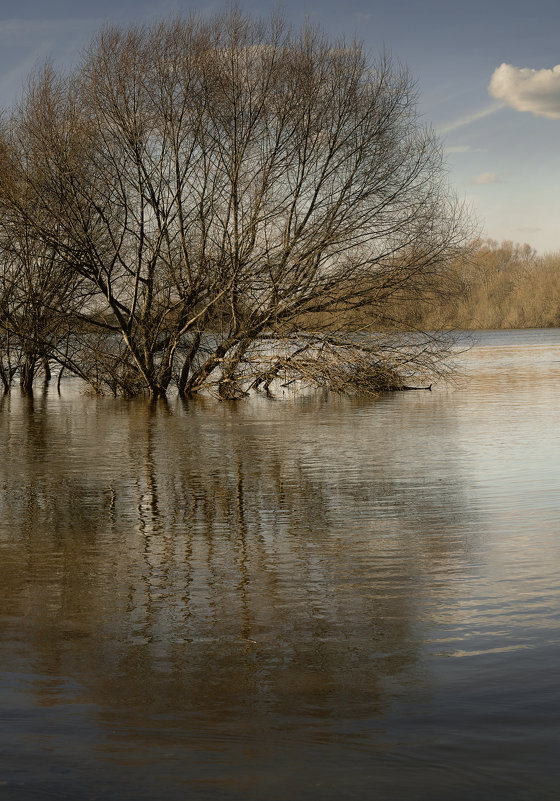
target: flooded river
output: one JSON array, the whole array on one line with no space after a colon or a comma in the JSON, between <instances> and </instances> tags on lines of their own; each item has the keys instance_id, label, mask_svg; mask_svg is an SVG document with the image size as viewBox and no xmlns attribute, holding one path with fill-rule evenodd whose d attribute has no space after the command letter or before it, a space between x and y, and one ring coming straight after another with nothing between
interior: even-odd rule
<instances>
[{"instance_id":1,"label":"flooded river","mask_svg":"<svg viewBox=\"0 0 560 801\"><path fill-rule=\"evenodd\" d=\"M205 400L159 404L88 397L71 381L27 401L16 392L1 402L0 423L0 799L287 801L369 799L378 801L557 800L560 786L560 330L480 333L478 344L459 360L466 374L457 387L387 395L375 400L307 398L252 399L230 405Z\"/></svg>"}]
</instances>

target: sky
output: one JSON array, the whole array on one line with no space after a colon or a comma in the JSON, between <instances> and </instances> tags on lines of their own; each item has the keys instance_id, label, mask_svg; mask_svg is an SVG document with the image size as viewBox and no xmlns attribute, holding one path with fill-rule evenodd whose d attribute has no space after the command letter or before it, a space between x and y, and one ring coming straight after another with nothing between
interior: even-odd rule
<instances>
[{"instance_id":1,"label":"sky","mask_svg":"<svg viewBox=\"0 0 560 801\"><path fill-rule=\"evenodd\" d=\"M560 2L556 0L462 0L283 0L239 0L240 7L251 14L266 15L274 8L282 9L287 19L298 26L305 18L320 24L330 36L359 37L373 58L385 48L395 60L407 66L417 85L418 107L424 121L438 133L445 149L449 180L460 198L465 199L477 220L481 236L529 244L541 253L560 250ZM225 2L192 2L188 0L95 0L0 0L0 106L6 110L18 100L29 72L48 58L61 67L73 66L97 29L106 22L126 25L195 10L205 14L221 10Z\"/></svg>"}]
</instances>

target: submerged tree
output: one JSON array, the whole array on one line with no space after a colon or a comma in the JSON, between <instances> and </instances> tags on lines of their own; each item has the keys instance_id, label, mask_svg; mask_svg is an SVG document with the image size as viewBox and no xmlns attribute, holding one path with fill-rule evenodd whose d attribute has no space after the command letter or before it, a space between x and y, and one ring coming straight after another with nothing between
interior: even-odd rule
<instances>
[{"instance_id":1,"label":"submerged tree","mask_svg":"<svg viewBox=\"0 0 560 801\"><path fill-rule=\"evenodd\" d=\"M46 241L37 238L25 221L10 219L7 212L0 227L0 338L4 344L5 361L0 371L4 389L8 389L15 373L19 372L21 389L26 393L31 393L34 379L41 371L46 382L51 378L50 361L54 359L62 365L68 360L70 351L70 338L77 335L76 327L84 301L80 288L79 277L58 259L55 251Z\"/></svg>"},{"instance_id":2,"label":"submerged tree","mask_svg":"<svg viewBox=\"0 0 560 801\"><path fill-rule=\"evenodd\" d=\"M103 28L76 71L64 77L48 66L31 79L23 101L12 117L5 138L1 202L27 225L61 265L89 287L88 315L99 331L78 370L99 389L164 396L173 380L183 395L214 385L222 397L236 397L254 386L268 387L275 377L343 390L354 386L374 390L399 383L402 370L438 371L445 348L436 337L356 337L355 330L398 330L398 303L449 290L448 266L470 237L463 210L448 191L439 143L418 119L413 88L407 73L384 58L371 65L361 45L331 40L308 26L294 33L277 17L264 24L233 10L211 20L177 19L149 27Z\"/></svg>"}]
</instances>

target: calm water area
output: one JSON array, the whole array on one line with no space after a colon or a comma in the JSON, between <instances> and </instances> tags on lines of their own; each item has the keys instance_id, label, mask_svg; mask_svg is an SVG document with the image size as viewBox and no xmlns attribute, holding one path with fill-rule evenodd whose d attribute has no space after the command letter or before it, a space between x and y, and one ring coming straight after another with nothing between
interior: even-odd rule
<instances>
[{"instance_id":1,"label":"calm water area","mask_svg":"<svg viewBox=\"0 0 560 801\"><path fill-rule=\"evenodd\" d=\"M70 381L26 401L16 390L0 405L0 799L277 801L369 799L384 801L560 799L560 330L479 333L474 348L459 358L464 374L458 385L367 399L303 397L255 398L232 404L209 401L154 403L93 398Z\"/></svg>"}]
</instances>

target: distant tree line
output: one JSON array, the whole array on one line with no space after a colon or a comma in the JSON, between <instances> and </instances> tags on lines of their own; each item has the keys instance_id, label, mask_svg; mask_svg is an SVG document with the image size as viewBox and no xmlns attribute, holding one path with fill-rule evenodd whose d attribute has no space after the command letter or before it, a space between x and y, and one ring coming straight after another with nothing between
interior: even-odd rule
<instances>
[{"instance_id":1,"label":"distant tree line","mask_svg":"<svg viewBox=\"0 0 560 801\"><path fill-rule=\"evenodd\" d=\"M451 329L482 329L543 328L560 326L560 253L538 254L530 245L504 241L500 243L491 239L475 241L472 248L457 259L452 268L456 292L445 297L440 294L431 298L426 297L420 303L404 305L402 309L403 320L408 320L410 327L435 327L443 325Z\"/></svg>"},{"instance_id":2,"label":"distant tree line","mask_svg":"<svg viewBox=\"0 0 560 801\"><path fill-rule=\"evenodd\" d=\"M147 27L102 28L75 71L64 74L48 64L31 76L20 103L6 115L0 138L0 376L6 391L16 376L27 393L41 372L48 379L52 363L84 379L96 392L162 397L173 387L185 397L207 388L224 398L238 398L252 389L268 390L274 381L335 389L375 391L400 385L411 373L431 375L444 371L449 342L431 322L425 335L409 312L456 296L458 275L454 267L473 235L467 215L447 186L440 143L418 118L413 86L407 72L384 57L372 64L359 43L332 40L308 25L294 31L277 16L263 23L234 9L212 18L177 18Z\"/></svg>"}]
</instances>

